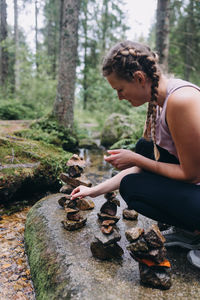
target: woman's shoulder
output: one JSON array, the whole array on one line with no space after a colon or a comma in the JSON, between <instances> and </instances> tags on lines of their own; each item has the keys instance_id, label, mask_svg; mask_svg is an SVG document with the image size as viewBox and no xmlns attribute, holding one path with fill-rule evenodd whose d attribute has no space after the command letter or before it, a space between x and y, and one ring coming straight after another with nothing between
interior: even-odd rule
<instances>
[{"instance_id":1,"label":"woman's shoulder","mask_svg":"<svg viewBox=\"0 0 200 300\"><path fill-rule=\"evenodd\" d=\"M168 101L167 102L167 106L181 106L185 104L187 107L187 105L191 105L193 101L200 101L200 87L190 82L181 79L177 79L173 78L168 81L167 94Z\"/></svg>"},{"instance_id":2,"label":"woman's shoulder","mask_svg":"<svg viewBox=\"0 0 200 300\"><path fill-rule=\"evenodd\" d=\"M200 91L200 87L188 81L182 79L176 78L171 78L168 80L167 89L167 96L168 96L173 93L177 90L181 89L185 87L189 87L194 88Z\"/></svg>"}]
</instances>

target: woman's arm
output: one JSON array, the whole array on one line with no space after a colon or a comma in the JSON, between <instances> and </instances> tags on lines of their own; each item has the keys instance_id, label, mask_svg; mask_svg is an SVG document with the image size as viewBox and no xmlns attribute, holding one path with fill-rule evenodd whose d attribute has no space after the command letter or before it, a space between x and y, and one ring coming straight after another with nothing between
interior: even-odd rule
<instances>
[{"instance_id":1,"label":"woman's arm","mask_svg":"<svg viewBox=\"0 0 200 300\"><path fill-rule=\"evenodd\" d=\"M72 191L71 195L72 200L78 197L82 198L86 196L95 197L102 194L118 189L121 181L124 176L133 173L139 173L140 171L137 167L133 167L122 171L113 177L91 188L83 186L82 185L76 188Z\"/></svg>"},{"instance_id":2,"label":"woman's arm","mask_svg":"<svg viewBox=\"0 0 200 300\"><path fill-rule=\"evenodd\" d=\"M173 179L195 183L200 182L200 91L190 87L186 87L178 90L171 95L167 104L167 108L166 117L169 129L177 151L180 163L179 165L154 161L136 153L126 150L120 149L108 151L111 155L104 159L117 168L123 169L127 163L134 165L142 169Z\"/></svg>"}]
</instances>

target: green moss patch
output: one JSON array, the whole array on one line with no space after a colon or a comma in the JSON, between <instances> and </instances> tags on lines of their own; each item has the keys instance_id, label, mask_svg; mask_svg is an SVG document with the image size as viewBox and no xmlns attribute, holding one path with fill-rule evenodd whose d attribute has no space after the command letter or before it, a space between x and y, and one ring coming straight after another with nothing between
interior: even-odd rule
<instances>
[{"instance_id":1,"label":"green moss patch","mask_svg":"<svg viewBox=\"0 0 200 300\"><path fill-rule=\"evenodd\" d=\"M58 123L53 116L50 115L35 121L31 124L29 129L27 129L14 133L18 136L23 137L29 139L41 141L45 142L49 144L55 145L60 147L67 151L73 151L77 150L78 144L78 139L76 134L73 130L66 128L63 126L58 124Z\"/></svg>"},{"instance_id":2,"label":"green moss patch","mask_svg":"<svg viewBox=\"0 0 200 300\"><path fill-rule=\"evenodd\" d=\"M36 141L28 139L18 138L14 136L8 138L4 137L0 137L0 196L1 202L6 202L23 194L38 190L44 190L48 188L55 190L55 188L59 188L59 176L61 172L65 172L67 169L66 163L72 154L52 145L46 143L42 141Z\"/></svg>"}]
</instances>

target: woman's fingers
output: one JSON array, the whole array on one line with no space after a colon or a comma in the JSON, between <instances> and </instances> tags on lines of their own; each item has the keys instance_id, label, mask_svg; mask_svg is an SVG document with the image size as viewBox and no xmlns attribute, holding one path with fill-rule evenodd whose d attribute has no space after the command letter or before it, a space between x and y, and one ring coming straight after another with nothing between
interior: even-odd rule
<instances>
[{"instance_id":1,"label":"woman's fingers","mask_svg":"<svg viewBox=\"0 0 200 300\"><path fill-rule=\"evenodd\" d=\"M71 195L73 195L78 192L80 191L80 187L75 188L72 192Z\"/></svg>"},{"instance_id":2,"label":"woman's fingers","mask_svg":"<svg viewBox=\"0 0 200 300\"><path fill-rule=\"evenodd\" d=\"M104 157L105 161L109 162L113 162L111 161L116 160L117 156L116 153L115 155L105 156Z\"/></svg>"},{"instance_id":3,"label":"woman's fingers","mask_svg":"<svg viewBox=\"0 0 200 300\"><path fill-rule=\"evenodd\" d=\"M108 150L106 151L110 154L117 154L121 152L121 149L115 149L113 150Z\"/></svg>"}]
</instances>

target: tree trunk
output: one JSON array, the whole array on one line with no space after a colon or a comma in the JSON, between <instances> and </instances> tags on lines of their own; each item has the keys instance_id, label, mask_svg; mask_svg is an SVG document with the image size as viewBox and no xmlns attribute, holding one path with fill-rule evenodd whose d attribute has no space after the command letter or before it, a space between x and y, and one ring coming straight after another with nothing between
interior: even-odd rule
<instances>
[{"instance_id":1,"label":"tree trunk","mask_svg":"<svg viewBox=\"0 0 200 300\"><path fill-rule=\"evenodd\" d=\"M35 50L36 54L35 52L36 58L36 68L38 72L39 63L38 62L38 0L35 0Z\"/></svg>"},{"instance_id":2,"label":"tree trunk","mask_svg":"<svg viewBox=\"0 0 200 300\"><path fill-rule=\"evenodd\" d=\"M19 81L19 47L19 36L18 19L18 1L16 0L14 0L14 34L15 52L15 63L14 61L15 67L15 75L14 79L15 85L15 91L18 91L19 89L20 82Z\"/></svg>"},{"instance_id":3,"label":"tree trunk","mask_svg":"<svg viewBox=\"0 0 200 300\"><path fill-rule=\"evenodd\" d=\"M190 76L192 69L193 65L193 61L192 52L194 42L193 37L193 30L195 29L194 18L194 0L190 0L189 4L188 5L188 17L186 22L185 43L185 60L184 75L184 79L189 81L190 80Z\"/></svg>"},{"instance_id":4,"label":"tree trunk","mask_svg":"<svg viewBox=\"0 0 200 300\"><path fill-rule=\"evenodd\" d=\"M102 53L105 53L106 45L106 35L108 27L108 0L104 0L103 3L103 8L102 19L103 17L102 24Z\"/></svg>"},{"instance_id":5,"label":"tree trunk","mask_svg":"<svg viewBox=\"0 0 200 300\"><path fill-rule=\"evenodd\" d=\"M4 0L0 0L0 82L1 86L5 86L7 81L8 73L8 54L6 45L6 41L8 33L7 32L7 12L6 7L7 9L6 1Z\"/></svg>"},{"instance_id":6,"label":"tree trunk","mask_svg":"<svg viewBox=\"0 0 200 300\"><path fill-rule=\"evenodd\" d=\"M60 9L58 8L60 4L60 0L49 0L46 4L46 9L47 29L46 43L47 45L47 54L50 60L50 70L49 75L54 79L56 79L57 63L58 54L59 46L59 39L58 41L59 35L59 17L58 12L60 12Z\"/></svg>"},{"instance_id":7,"label":"tree trunk","mask_svg":"<svg viewBox=\"0 0 200 300\"><path fill-rule=\"evenodd\" d=\"M60 24L59 28L60 32L59 37L59 62L60 60L61 46L62 30L63 25L62 27L63 21L63 14L64 0L60 0L60 22L59 26Z\"/></svg>"},{"instance_id":8,"label":"tree trunk","mask_svg":"<svg viewBox=\"0 0 200 300\"><path fill-rule=\"evenodd\" d=\"M87 57L88 45L88 3L87 1L84 7L84 20L83 24L84 38L84 65L83 76L84 74L83 83L84 94L83 101L83 109L86 109L87 105L87 97L88 81L87 77L88 73L88 61Z\"/></svg>"},{"instance_id":9,"label":"tree trunk","mask_svg":"<svg viewBox=\"0 0 200 300\"><path fill-rule=\"evenodd\" d=\"M60 60L59 65L59 75L58 82L57 95L54 106L53 113L60 124L61 124L69 128L73 128L73 119L74 99L75 85L76 73L77 57L78 35L78 24L80 5L80 0L63 0L63 16L61 30L62 31L61 36Z\"/></svg>"},{"instance_id":10,"label":"tree trunk","mask_svg":"<svg viewBox=\"0 0 200 300\"><path fill-rule=\"evenodd\" d=\"M158 0L157 5L157 13L156 34L156 48L158 52L160 60L160 64L162 65L163 69L164 72L168 72L168 63L169 43L169 28L170 4L170 0Z\"/></svg>"}]
</instances>

